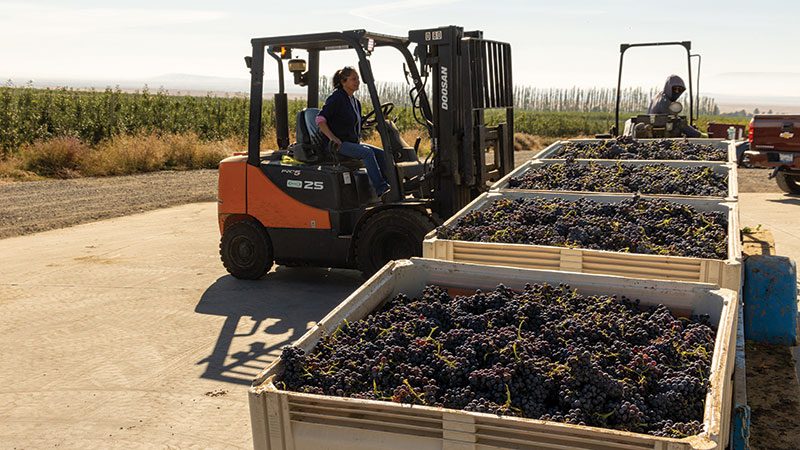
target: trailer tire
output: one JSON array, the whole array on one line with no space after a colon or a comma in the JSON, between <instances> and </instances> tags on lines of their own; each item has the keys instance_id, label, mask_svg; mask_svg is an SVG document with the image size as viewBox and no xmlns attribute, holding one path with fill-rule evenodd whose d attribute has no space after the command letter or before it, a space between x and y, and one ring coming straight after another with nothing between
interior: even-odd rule
<instances>
[{"instance_id":1,"label":"trailer tire","mask_svg":"<svg viewBox=\"0 0 800 450\"><path fill-rule=\"evenodd\" d=\"M776 181L779 188L783 191L790 194L800 194L800 174L795 174L784 171L779 171L776 175Z\"/></svg>"},{"instance_id":2,"label":"trailer tire","mask_svg":"<svg viewBox=\"0 0 800 450\"><path fill-rule=\"evenodd\" d=\"M224 266L231 275L239 279L254 280L262 278L271 268L273 264L273 248L268 234L262 225L252 220L243 220L226 227L223 233L220 243L220 255Z\"/></svg>"},{"instance_id":3,"label":"trailer tire","mask_svg":"<svg viewBox=\"0 0 800 450\"><path fill-rule=\"evenodd\" d=\"M367 277L373 274L391 260L404 259L422 255L422 242L426 234L435 228L435 224L430 217L417 209L409 208L393 208L380 211L368 219L360 228L356 242L355 255L358 269Z\"/></svg>"}]
</instances>

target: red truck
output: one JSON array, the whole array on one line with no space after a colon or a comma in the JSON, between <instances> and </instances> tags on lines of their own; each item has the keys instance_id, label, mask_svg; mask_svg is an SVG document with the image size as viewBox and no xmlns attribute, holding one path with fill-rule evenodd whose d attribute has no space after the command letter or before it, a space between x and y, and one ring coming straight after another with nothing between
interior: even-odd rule
<instances>
[{"instance_id":1,"label":"red truck","mask_svg":"<svg viewBox=\"0 0 800 450\"><path fill-rule=\"evenodd\" d=\"M756 115L750 120L748 133L750 149L745 152L746 162L755 167L773 168L774 170L770 177L775 177L778 185L785 193L800 194L800 115Z\"/></svg>"}]
</instances>

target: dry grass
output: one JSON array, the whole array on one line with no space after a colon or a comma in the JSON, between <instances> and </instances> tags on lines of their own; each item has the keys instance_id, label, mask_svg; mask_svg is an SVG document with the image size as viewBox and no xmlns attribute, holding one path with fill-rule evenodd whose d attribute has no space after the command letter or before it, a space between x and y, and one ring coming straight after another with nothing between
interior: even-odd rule
<instances>
[{"instance_id":1,"label":"dry grass","mask_svg":"<svg viewBox=\"0 0 800 450\"><path fill-rule=\"evenodd\" d=\"M18 156L6 159L0 159L0 181L33 181L42 179L42 177L33 172L22 169L22 162Z\"/></svg>"},{"instance_id":2,"label":"dry grass","mask_svg":"<svg viewBox=\"0 0 800 450\"><path fill-rule=\"evenodd\" d=\"M430 140L426 131L412 129L412 130L401 131L401 136L406 143L413 147L417 138L420 137L422 138L419 148L419 152L420 156L430 154L431 146Z\"/></svg>"},{"instance_id":3,"label":"dry grass","mask_svg":"<svg viewBox=\"0 0 800 450\"><path fill-rule=\"evenodd\" d=\"M274 129L270 129L263 133L262 135L260 147L262 152L269 150L274 150L278 148L277 143L277 136ZM242 141L239 146L237 151L247 151L248 146L247 141ZM290 143L293 143L295 140L295 136L290 133Z\"/></svg>"},{"instance_id":4,"label":"dry grass","mask_svg":"<svg viewBox=\"0 0 800 450\"><path fill-rule=\"evenodd\" d=\"M152 133L116 137L102 142L93 148L76 138L64 137L37 142L22 147L17 155L0 161L0 178L21 181L40 179L41 177L58 178L71 178L83 176L101 176L122 175L163 170L185 170L211 168L216 168L220 160L246 147L244 143L234 139L228 139L217 141L203 141L195 133L173 134L158 134Z\"/></svg>"},{"instance_id":5,"label":"dry grass","mask_svg":"<svg viewBox=\"0 0 800 450\"><path fill-rule=\"evenodd\" d=\"M77 138L71 137L60 137L44 141L39 141L23 146L19 154L19 169L37 174L44 177L73 178L81 176L79 170L82 162L90 152L90 147Z\"/></svg>"},{"instance_id":6,"label":"dry grass","mask_svg":"<svg viewBox=\"0 0 800 450\"><path fill-rule=\"evenodd\" d=\"M122 136L103 142L87 157L82 166L82 172L88 176L125 175L140 172L149 172L157 170L163 165L163 158L165 143L155 135L145 135L143 136Z\"/></svg>"},{"instance_id":7,"label":"dry grass","mask_svg":"<svg viewBox=\"0 0 800 450\"><path fill-rule=\"evenodd\" d=\"M514 151L537 151L545 148L555 142L565 138L534 135L525 133L518 132L514 134ZM575 137L571 137L568 139L592 139L594 136L582 135Z\"/></svg>"},{"instance_id":8,"label":"dry grass","mask_svg":"<svg viewBox=\"0 0 800 450\"><path fill-rule=\"evenodd\" d=\"M414 147L417 137L422 137L420 144L418 153L421 156L427 155L431 150L431 144L426 131L418 129L411 129L400 132L401 137L410 147ZM373 132L363 140L363 142L377 147L382 148L382 144L380 136L377 132Z\"/></svg>"},{"instance_id":9,"label":"dry grass","mask_svg":"<svg viewBox=\"0 0 800 450\"><path fill-rule=\"evenodd\" d=\"M46 178L71 178L83 176L105 176L122 175L163 170L185 170L209 168L216 168L220 160L235 152L246 151L246 142L233 138L215 141L203 141L195 133L172 134L149 133L123 136L104 141L92 148L79 139L71 137L56 138L23 146L15 156L0 160L0 179L26 181ZM520 133L514 133L514 147L516 151L528 151L541 149L559 139ZM411 129L401 132L401 137L411 147L418 137L425 136L420 145L419 152L421 158L430 152L431 146L423 130ZM274 131L267 131L262 139L262 150L277 149ZM374 132L363 141L381 148L382 145L378 133Z\"/></svg>"},{"instance_id":10,"label":"dry grass","mask_svg":"<svg viewBox=\"0 0 800 450\"><path fill-rule=\"evenodd\" d=\"M238 142L231 140L204 142L193 133L164 135L150 134L127 136L122 136L103 142L90 152L81 165L81 173L87 176L121 175L162 170L184 170L208 168L216 168L220 160L231 154L239 148Z\"/></svg>"}]
</instances>

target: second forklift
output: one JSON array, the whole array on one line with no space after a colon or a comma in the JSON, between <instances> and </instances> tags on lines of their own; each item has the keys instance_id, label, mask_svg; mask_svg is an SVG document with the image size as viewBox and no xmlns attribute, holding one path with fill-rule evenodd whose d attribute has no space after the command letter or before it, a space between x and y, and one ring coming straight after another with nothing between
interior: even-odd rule
<instances>
[{"instance_id":1,"label":"second forklift","mask_svg":"<svg viewBox=\"0 0 800 450\"><path fill-rule=\"evenodd\" d=\"M699 67L700 55L691 53L691 41L681 41L677 42L661 42L625 44L620 44L620 55L616 95L615 122L610 134L601 137L619 136L620 109L622 93L621 89L624 57L627 50L634 48L652 47L678 46L685 49L688 69L688 91L689 117L682 115L683 105L677 101L673 101L669 106L669 114L640 114L625 121L622 135L638 138L662 138L681 137L686 129L696 127L696 108L699 108L699 93L693 98L692 58L698 58L697 84L699 85Z\"/></svg>"}]
</instances>

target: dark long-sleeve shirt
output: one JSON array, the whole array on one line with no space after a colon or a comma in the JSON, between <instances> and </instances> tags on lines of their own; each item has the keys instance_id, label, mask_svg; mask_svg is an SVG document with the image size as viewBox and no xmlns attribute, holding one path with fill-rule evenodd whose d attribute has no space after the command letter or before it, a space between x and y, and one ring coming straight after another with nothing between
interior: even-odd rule
<instances>
[{"instance_id":1,"label":"dark long-sleeve shirt","mask_svg":"<svg viewBox=\"0 0 800 450\"><path fill-rule=\"evenodd\" d=\"M323 107L318 116L318 121L323 118L335 136L343 141L357 143L359 142L361 119L361 104L357 98L349 96L343 89L337 89L327 98Z\"/></svg>"}]
</instances>

